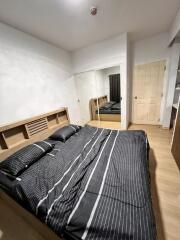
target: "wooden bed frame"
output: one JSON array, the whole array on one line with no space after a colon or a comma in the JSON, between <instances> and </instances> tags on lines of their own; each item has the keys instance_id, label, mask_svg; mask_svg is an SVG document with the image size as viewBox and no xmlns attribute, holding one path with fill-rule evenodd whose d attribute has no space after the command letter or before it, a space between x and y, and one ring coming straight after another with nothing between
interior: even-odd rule
<instances>
[{"instance_id":1,"label":"wooden bed frame","mask_svg":"<svg viewBox=\"0 0 180 240\"><path fill-rule=\"evenodd\" d=\"M39 115L35 117L27 119L7 125L0 127L0 161L2 161L9 156L21 148L30 144L37 141L42 140L48 137L56 130L60 128L69 124L69 116L67 108L63 108L44 114ZM31 213L22 207L14 200L5 193L4 191L0 190L0 200L6 203L7 206L20 217L24 221L30 225L34 232L35 232L46 240L55 240L62 239L57 236L54 232Z\"/></svg>"},{"instance_id":2,"label":"wooden bed frame","mask_svg":"<svg viewBox=\"0 0 180 240\"><path fill-rule=\"evenodd\" d=\"M90 106L90 110L91 120L96 120L107 121L120 122L121 120L121 115L119 114L99 114L99 118L98 115L96 112L97 108L98 110L98 104L99 106L100 107L105 104L108 100L107 95L104 96L99 96L101 97L91 99L89 104Z\"/></svg>"},{"instance_id":3,"label":"wooden bed frame","mask_svg":"<svg viewBox=\"0 0 180 240\"><path fill-rule=\"evenodd\" d=\"M42 140L48 137L57 129L64 126L69 124L69 118L68 109L66 108L60 108L60 109L50 112L43 114L27 119L10 124L6 125L0 127L0 162L21 148L30 144L36 141Z\"/></svg>"}]
</instances>

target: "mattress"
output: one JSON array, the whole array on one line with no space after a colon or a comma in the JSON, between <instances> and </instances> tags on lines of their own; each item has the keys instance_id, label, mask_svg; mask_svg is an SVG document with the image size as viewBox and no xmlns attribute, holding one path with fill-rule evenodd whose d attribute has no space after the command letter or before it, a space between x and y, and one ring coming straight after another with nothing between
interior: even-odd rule
<instances>
[{"instance_id":1,"label":"mattress","mask_svg":"<svg viewBox=\"0 0 180 240\"><path fill-rule=\"evenodd\" d=\"M105 105L100 107L99 110L99 114L121 114L121 108L120 103L112 102L107 102ZM98 110L96 110L97 115L98 114Z\"/></svg>"},{"instance_id":2,"label":"mattress","mask_svg":"<svg viewBox=\"0 0 180 240\"><path fill-rule=\"evenodd\" d=\"M156 239L156 229L152 206L150 190L150 183L148 165L148 143L146 135L143 131L120 131L96 128L88 126L85 127L68 139L65 143L59 142L54 142L56 151L52 150L52 154L48 154L33 164L19 176L22 181L15 181L11 190L13 197L42 221L46 223L50 228L60 236L66 239L125 239L152 240Z\"/></svg>"}]
</instances>

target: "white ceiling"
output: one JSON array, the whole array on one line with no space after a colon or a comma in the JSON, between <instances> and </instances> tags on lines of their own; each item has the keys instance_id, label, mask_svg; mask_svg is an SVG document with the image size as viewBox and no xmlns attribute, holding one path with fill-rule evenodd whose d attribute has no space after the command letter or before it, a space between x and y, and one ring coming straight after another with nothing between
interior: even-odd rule
<instances>
[{"instance_id":1,"label":"white ceiling","mask_svg":"<svg viewBox=\"0 0 180 240\"><path fill-rule=\"evenodd\" d=\"M71 51L111 37L124 32L130 32L130 36L132 40L139 40L156 34L157 33L169 30L171 24L180 6L180 0L0 0L0 21L1 21L23 31L31 34L41 39L49 42ZM98 15L94 17L90 15L90 8L93 4L98 7Z\"/></svg>"}]
</instances>

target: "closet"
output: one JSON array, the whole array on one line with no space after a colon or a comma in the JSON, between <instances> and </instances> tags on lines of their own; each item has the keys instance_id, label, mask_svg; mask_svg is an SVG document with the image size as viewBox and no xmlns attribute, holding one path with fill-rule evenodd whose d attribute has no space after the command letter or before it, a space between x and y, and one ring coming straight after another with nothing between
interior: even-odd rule
<instances>
[{"instance_id":1,"label":"closet","mask_svg":"<svg viewBox=\"0 0 180 240\"><path fill-rule=\"evenodd\" d=\"M79 73L75 75L75 82L78 98L78 102L80 110L81 116L81 125L84 125L94 120L98 125L100 127L101 122L105 121L112 122L116 122L120 124L121 118L121 84L120 69L120 65L112 66L105 68L100 69L96 69L89 71Z\"/></svg>"},{"instance_id":2,"label":"closet","mask_svg":"<svg viewBox=\"0 0 180 240\"><path fill-rule=\"evenodd\" d=\"M173 108L172 110L171 123L173 127L173 134L171 150L174 157L179 168L180 170L180 59L179 57L179 62L177 72L175 88L174 95Z\"/></svg>"},{"instance_id":3,"label":"closet","mask_svg":"<svg viewBox=\"0 0 180 240\"><path fill-rule=\"evenodd\" d=\"M179 100L177 110L175 122L173 134L172 143L172 148L171 150L177 164L180 170L180 97Z\"/></svg>"},{"instance_id":4,"label":"closet","mask_svg":"<svg viewBox=\"0 0 180 240\"><path fill-rule=\"evenodd\" d=\"M180 94L180 58L179 56L179 60L177 69L175 69L176 80L175 85L174 95L173 106L176 110L178 106L178 102Z\"/></svg>"}]
</instances>

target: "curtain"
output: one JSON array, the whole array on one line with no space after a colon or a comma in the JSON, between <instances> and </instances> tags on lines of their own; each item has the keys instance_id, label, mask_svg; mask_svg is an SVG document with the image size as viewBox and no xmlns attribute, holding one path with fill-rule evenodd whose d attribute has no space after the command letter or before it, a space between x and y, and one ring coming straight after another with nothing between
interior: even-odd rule
<instances>
[{"instance_id":1,"label":"curtain","mask_svg":"<svg viewBox=\"0 0 180 240\"><path fill-rule=\"evenodd\" d=\"M120 102L120 97L121 99L120 92L120 74L112 74L114 75L109 75L110 92L110 101Z\"/></svg>"}]
</instances>

